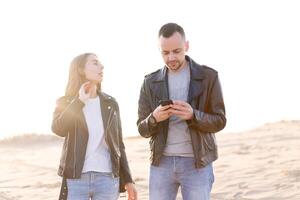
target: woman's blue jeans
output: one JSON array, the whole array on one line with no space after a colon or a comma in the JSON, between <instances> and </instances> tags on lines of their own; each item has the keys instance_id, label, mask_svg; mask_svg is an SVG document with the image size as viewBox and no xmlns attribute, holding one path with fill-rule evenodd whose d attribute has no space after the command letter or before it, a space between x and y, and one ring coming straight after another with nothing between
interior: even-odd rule
<instances>
[{"instance_id":1,"label":"woman's blue jeans","mask_svg":"<svg viewBox=\"0 0 300 200\"><path fill-rule=\"evenodd\" d=\"M68 200L117 200L119 196L119 178L113 178L112 173L92 172L88 172L82 174L80 179L67 179L68 193Z\"/></svg>"}]
</instances>

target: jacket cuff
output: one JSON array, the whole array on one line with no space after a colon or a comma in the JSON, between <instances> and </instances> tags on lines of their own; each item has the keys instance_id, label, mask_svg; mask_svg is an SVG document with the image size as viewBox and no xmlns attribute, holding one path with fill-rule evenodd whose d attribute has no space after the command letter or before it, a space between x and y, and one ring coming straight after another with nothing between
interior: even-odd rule
<instances>
[{"instance_id":1,"label":"jacket cuff","mask_svg":"<svg viewBox=\"0 0 300 200\"><path fill-rule=\"evenodd\" d=\"M196 129L197 127L197 123L198 125L197 119L195 114L196 110L194 108L193 110L193 114L192 119L186 120L187 124L188 124L189 128Z\"/></svg>"},{"instance_id":2,"label":"jacket cuff","mask_svg":"<svg viewBox=\"0 0 300 200\"><path fill-rule=\"evenodd\" d=\"M134 181L133 181L131 176L127 176L125 177L120 177L119 182L120 180L120 185L119 189L121 193L126 191L125 186L127 183L131 183L135 184Z\"/></svg>"},{"instance_id":3,"label":"jacket cuff","mask_svg":"<svg viewBox=\"0 0 300 200\"><path fill-rule=\"evenodd\" d=\"M149 128L150 131L151 129L151 131L156 129L157 125L158 127L158 122L156 122L156 124L151 123L150 120L150 119L153 115L153 113L150 113L148 117L146 118L147 124Z\"/></svg>"}]
</instances>

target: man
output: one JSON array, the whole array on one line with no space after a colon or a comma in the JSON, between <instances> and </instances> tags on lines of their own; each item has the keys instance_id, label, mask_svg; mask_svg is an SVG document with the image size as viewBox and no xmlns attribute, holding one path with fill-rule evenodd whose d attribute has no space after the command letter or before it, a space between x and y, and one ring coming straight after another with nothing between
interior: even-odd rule
<instances>
[{"instance_id":1,"label":"man","mask_svg":"<svg viewBox=\"0 0 300 200\"><path fill-rule=\"evenodd\" d=\"M150 176L150 200L175 200L179 186L184 200L205 200L210 198L210 194L214 180L212 162L217 159L217 147L214 134L224 128L226 123L225 110L218 74L215 70L203 65L199 65L186 54L189 48L189 44L185 37L185 33L181 26L174 23L169 23L162 26L159 32L159 42L161 54L165 64L163 68L156 71L146 76L140 91L137 126L142 137L150 138L151 159ZM161 103L161 100L168 100L172 100L171 104L165 103Z\"/></svg>"}]
</instances>

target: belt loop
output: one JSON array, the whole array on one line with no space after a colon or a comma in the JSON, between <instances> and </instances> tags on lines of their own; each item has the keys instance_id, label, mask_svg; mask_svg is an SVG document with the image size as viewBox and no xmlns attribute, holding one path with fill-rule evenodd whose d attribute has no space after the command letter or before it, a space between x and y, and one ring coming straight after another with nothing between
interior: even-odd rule
<instances>
[{"instance_id":1,"label":"belt loop","mask_svg":"<svg viewBox=\"0 0 300 200\"><path fill-rule=\"evenodd\" d=\"M173 170L175 173L176 169L176 156L173 156Z\"/></svg>"},{"instance_id":2,"label":"belt loop","mask_svg":"<svg viewBox=\"0 0 300 200\"><path fill-rule=\"evenodd\" d=\"M90 172L90 180L88 181L93 182L94 177L94 173L92 172Z\"/></svg>"}]
</instances>

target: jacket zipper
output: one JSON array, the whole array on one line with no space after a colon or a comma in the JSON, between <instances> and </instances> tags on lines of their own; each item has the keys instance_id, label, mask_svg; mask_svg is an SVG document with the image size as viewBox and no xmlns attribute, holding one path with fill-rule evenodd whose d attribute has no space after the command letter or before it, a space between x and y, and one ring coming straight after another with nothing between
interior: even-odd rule
<instances>
[{"instance_id":1,"label":"jacket zipper","mask_svg":"<svg viewBox=\"0 0 300 200\"><path fill-rule=\"evenodd\" d=\"M108 119L106 129L104 133L104 137L106 138L104 138L107 145L109 145L109 143L107 141L107 131L110 127L111 126L112 116L114 114L111 114L116 112L112 110L114 109L112 108L111 108ZM115 177L115 173L113 170L112 175L114 177ZM109 148L110 150L110 147Z\"/></svg>"},{"instance_id":2,"label":"jacket zipper","mask_svg":"<svg viewBox=\"0 0 300 200\"><path fill-rule=\"evenodd\" d=\"M104 138L107 144L108 144L107 139L107 131L110 127L111 123L112 113L114 113L112 108L111 108L107 122L107 125L105 130L104 135L105 138Z\"/></svg>"},{"instance_id":3,"label":"jacket zipper","mask_svg":"<svg viewBox=\"0 0 300 200\"><path fill-rule=\"evenodd\" d=\"M110 128L111 123L112 119L111 121L112 115L113 112L114 114L113 109L114 108L111 108L108 119L106 128L105 133L107 132L108 128Z\"/></svg>"}]
</instances>

